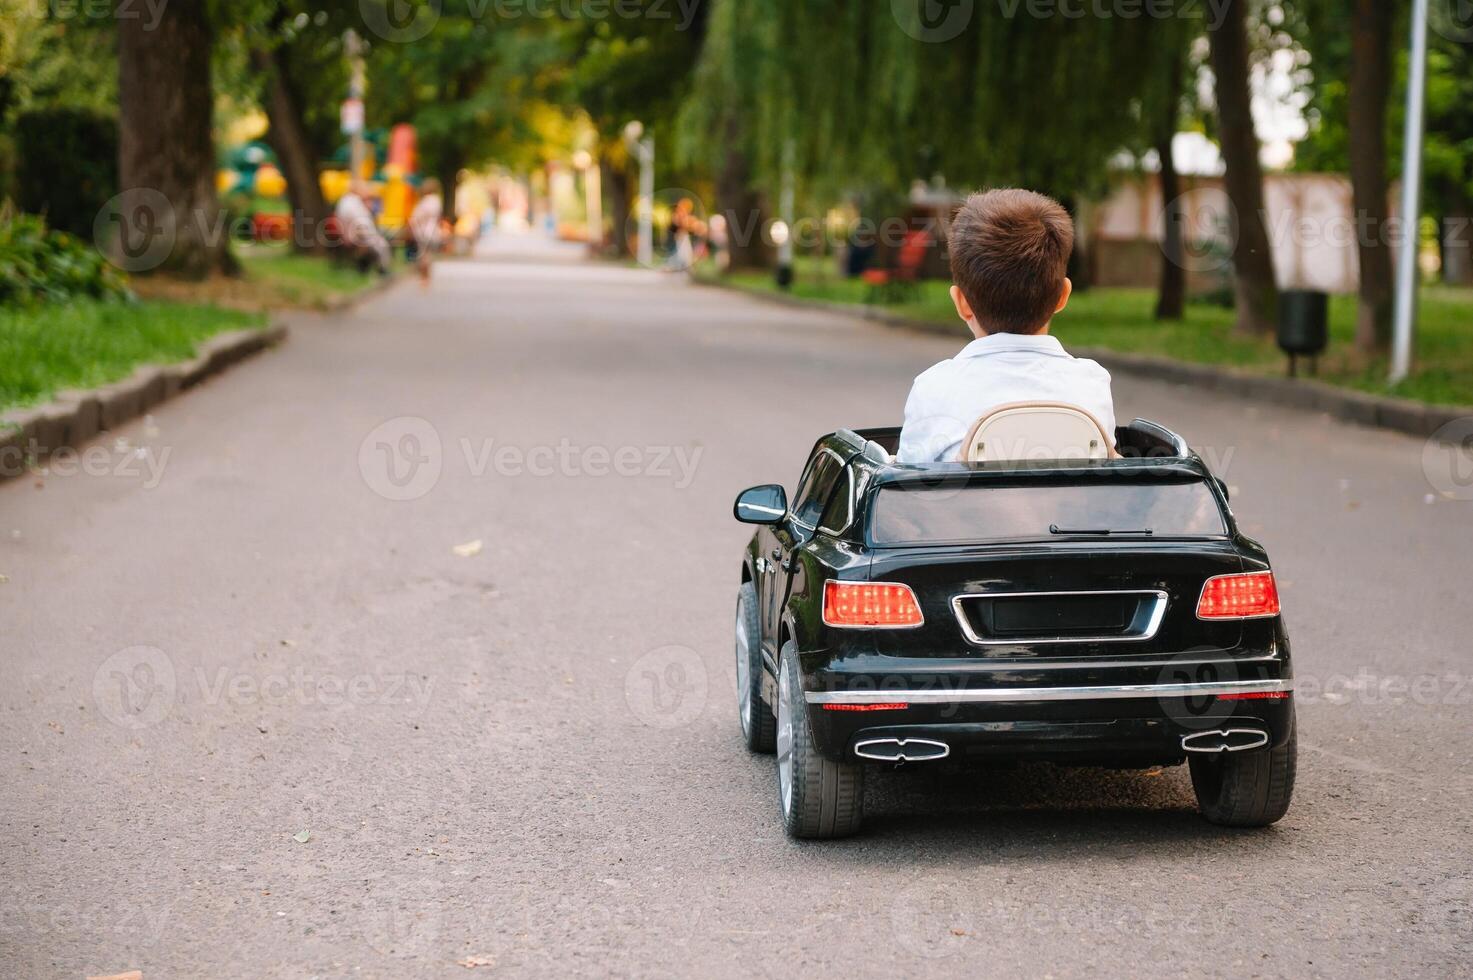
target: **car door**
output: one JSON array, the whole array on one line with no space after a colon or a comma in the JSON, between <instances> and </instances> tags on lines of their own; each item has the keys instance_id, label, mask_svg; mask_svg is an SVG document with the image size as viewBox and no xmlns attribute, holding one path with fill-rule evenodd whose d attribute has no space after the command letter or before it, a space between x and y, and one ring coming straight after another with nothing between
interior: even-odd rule
<instances>
[{"instance_id":1,"label":"car door","mask_svg":"<svg viewBox=\"0 0 1473 980\"><path fill-rule=\"evenodd\" d=\"M764 649L771 663L776 664L782 611L792 584L792 576L796 563L796 550L812 538L845 465L845 460L838 452L826 445L820 445L811 456L789 510L788 518L773 528L770 547L765 555L761 555L765 570L762 592L762 628Z\"/></svg>"}]
</instances>

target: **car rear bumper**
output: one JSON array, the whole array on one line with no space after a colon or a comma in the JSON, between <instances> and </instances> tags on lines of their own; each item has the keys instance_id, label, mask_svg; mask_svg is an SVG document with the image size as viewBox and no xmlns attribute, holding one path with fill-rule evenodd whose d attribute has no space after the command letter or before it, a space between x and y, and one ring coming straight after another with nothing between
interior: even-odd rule
<instances>
[{"instance_id":1,"label":"car rear bumper","mask_svg":"<svg viewBox=\"0 0 1473 980\"><path fill-rule=\"evenodd\" d=\"M1292 722L1292 679L1262 679L1199 683L1100 685L1061 687L806 691L809 719L819 752L836 761L911 762L935 760L1043 759L1067 763L1129 767L1178 763L1192 750L1240 750L1281 745L1288 738Z\"/></svg>"}]
</instances>

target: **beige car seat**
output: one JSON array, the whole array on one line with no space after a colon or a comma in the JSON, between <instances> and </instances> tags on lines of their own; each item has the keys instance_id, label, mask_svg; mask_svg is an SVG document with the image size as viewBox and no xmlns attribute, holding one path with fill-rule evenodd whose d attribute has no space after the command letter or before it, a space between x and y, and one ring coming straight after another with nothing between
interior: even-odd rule
<instances>
[{"instance_id":1,"label":"beige car seat","mask_svg":"<svg viewBox=\"0 0 1473 980\"><path fill-rule=\"evenodd\" d=\"M958 458L962 462L982 462L1028 460L1108 459L1113 455L1111 440L1098 420L1083 408L1062 403L1044 402L1019 402L1000 406L987 412L974 423L962 443Z\"/></svg>"}]
</instances>

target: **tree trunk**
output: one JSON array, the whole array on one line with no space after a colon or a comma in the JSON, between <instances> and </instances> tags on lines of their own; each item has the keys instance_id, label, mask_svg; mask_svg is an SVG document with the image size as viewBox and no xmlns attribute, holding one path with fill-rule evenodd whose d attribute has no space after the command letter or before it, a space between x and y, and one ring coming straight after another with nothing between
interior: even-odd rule
<instances>
[{"instance_id":1,"label":"tree trunk","mask_svg":"<svg viewBox=\"0 0 1473 980\"><path fill-rule=\"evenodd\" d=\"M1182 83L1182 67L1178 59L1172 59L1168 69L1171 73L1167 80L1166 97L1158 124L1155 143L1159 161L1160 188L1163 204L1162 257L1158 295L1155 318L1159 320L1181 320L1184 315L1186 286L1184 240L1184 222L1179 175L1175 168L1173 144L1178 122Z\"/></svg>"},{"instance_id":2,"label":"tree trunk","mask_svg":"<svg viewBox=\"0 0 1473 980\"><path fill-rule=\"evenodd\" d=\"M446 146L438 156L437 176L442 185L442 202L443 214L453 225L456 221L456 191L459 174L464 165L463 154L458 146Z\"/></svg>"},{"instance_id":3,"label":"tree trunk","mask_svg":"<svg viewBox=\"0 0 1473 980\"><path fill-rule=\"evenodd\" d=\"M1473 206L1465 199L1459 201L1442 220L1440 237L1443 281L1448 285L1461 286L1473 286Z\"/></svg>"},{"instance_id":4,"label":"tree trunk","mask_svg":"<svg viewBox=\"0 0 1473 980\"><path fill-rule=\"evenodd\" d=\"M1387 229L1389 192L1387 173L1386 119L1391 73L1392 4L1384 0L1355 0L1351 26L1351 57L1348 94L1349 166L1352 181L1360 275L1356 346L1366 352L1386 351L1390 346L1393 300L1393 266L1391 248L1383 233Z\"/></svg>"},{"instance_id":5,"label":"tree trunk","mask_svg":"<svg viewBox=\"0 0 1473 980\"><path fill-rule=\"evenodd\" d=\"M1277 290L1271 246L1264 215L1262 170L1259 158L1259 147L1251 112L1249 53L1246 23L1247 0L1229 0L1216 27L1208 27L1222 152L1225 168L1225 187L1231 206L1237 332L1256 336L1274 331L1277 317Z\"/></svg>"},{"instance_id":6,"label":"tree trunk","mask_svg":"<svg viewBox=\"0 0 1473 980\"><path fill-rule=\"evenodd\" d=\"M154 241L172 241L167 253L129 267L136 272L168 271L188 278L204 278L215 270L233 273L239 270L229 252L229 235L221 216L215 189L215 157L211 131L213 99L211 76L212 31L203 0L175 0L161 7L156 24L143 17L121 17L117 19L119 78L119 176L121 186L137 200L159 200L162 214L149 213L150 229ZM142 216L123 214L125 225Z\"/></svg>"},{"instance_id":7,"label":"tree trunk","mask_svg":"<svg viewBox=\"0 0 1473 980\"><path fill-rule=\"evenodd\" d=\"M628 258L632 255L629 245L629 221L633 195L630 186L631 177L626 168L615 163L605 154L600 157L601 185L608 193L612 233L612 243L615 256L619 258Z\"/></svg>"},{"instance_id":8,"label":"tree trunk","mask_svg":"<svg viewBox=\"0 0 1473 980\"><path fill-rule=\"evenodd\" d=\"M749 160L741 146L740 124L733 115L726 126L726 158L717 182L718 210L725 217L730 258L729 270L763 268L770 265L770 251L764 238L764 213L762 197L751 188Z\"/></svg>"},{"instance_id":9,"label":"tree trunk","mask_svg":"<svg viewBox=\"0 0 1473 980\"><path fill-rule=\"evenodd\" d=\"M283 48L279 46L270 51L257 50L252 53L253 66L267 78L266 111L269 123L266 139L281 163L293 212L293 247L300 252L322 255L328 250L323 228L332 212L321 191L317 162L320 156L312 143L300 109L301 101L290 73L289 61Z\"/></svg>"}]
</instances>

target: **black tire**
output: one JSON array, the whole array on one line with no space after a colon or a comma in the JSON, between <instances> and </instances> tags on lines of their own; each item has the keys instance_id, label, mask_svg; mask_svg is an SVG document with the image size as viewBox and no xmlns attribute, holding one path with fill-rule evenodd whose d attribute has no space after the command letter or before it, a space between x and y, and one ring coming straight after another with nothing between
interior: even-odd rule
<instances>
[{"instance_id":1,"label":"black tire","mask_svg":"<svg viewBox=\"0 0 1473 980\"><path fill-rule=\"evenodd\" d=\"M1203 816L1212 823L1232 827L1263 827L1273 824L1283 817L1289 808L1294 788L1297 759L1297 727L1291 714L1289 739L1280 747L1269 750L1191 756L1189 763L1193 785Z\"/></svg>"},{"instance_id":2,"label":"black tire","mask_svg":"<svg viewBox=\"0 0 1473 980\"><path fill-rule=\"evenodd\" d=\"M771 754L775 750L776 732L776 719L771 709L761 698L762 665L757 593L754 585L748 581L740 587L737 605L735 631L737 666L736 670L739 718L745 744L751 752Z\"/></svg>"},{"instance_id":3,"label":"black tire","mask_svg":"<svg viewBox=\"0 0 1473 980\"><path fill-rule=\"evenodd\" d=\"M833 762L816 753L803 695L795 645L791 641L782 648L779 667L778 732L779 801L786 831L791 837L807 839L830 839L846 837L859 831L863 815L863 767L857 764Z\"/></svg>"}]
</instances>

